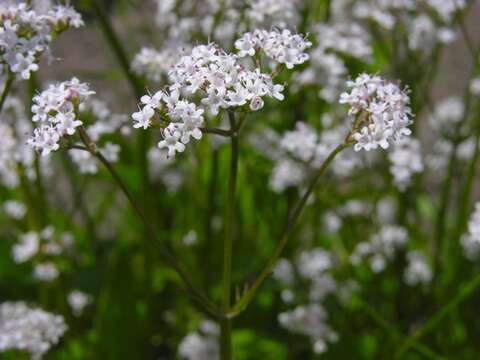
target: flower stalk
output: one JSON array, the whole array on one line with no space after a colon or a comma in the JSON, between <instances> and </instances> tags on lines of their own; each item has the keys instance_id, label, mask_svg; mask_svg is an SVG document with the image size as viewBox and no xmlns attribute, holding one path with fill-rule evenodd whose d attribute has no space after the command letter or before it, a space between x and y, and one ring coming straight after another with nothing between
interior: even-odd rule
<instances>
[{"instance_id":1,"label":"flower stalk","mask_svg":"<svg viewBox=\"0 0 480 360\"><path fill-rule=\"evenodd\" d=\"M110 173L113 178L124 194L132 207L143 223L149 235L150 239L154 244L158 244L157 235L147 218L142 209L110 162L106 159L91 140L84 129L80 127L79 134L84 146L73 145L69 148L88 151L100 161ZM178 274L185 283L190 294L200 306L202 310L212 317L217 318L222 317L216 306L198 289L186 271L169 249L161 246L160 251L162 256L167 262Z\"/></svg>"},{"instance_id":2,"label":"flower stalk","mask_svg":"<svg viewBox=\"0 0 480 360\"><path fill-rule=\"evenodd\" d=\"M310 196L317 184L319 180L326 171L337 155L345 149L352 145L351 135L349 133L344 142L333 149L314 175L309 184L306 191L295 206L291 216L272 255L265 266L251 286L247 288L247 289L241 298L237 302L229 313L228 317L235 317L245 310L253 299L258 291L260 287L272 271L276 263L286 246L291 235Z\"/></svg>"},{"instance_id":3,"label":"flower stalk","mask_svg":"<svg viewBox=\"0 0 480 360\"><path fill-rule=\"evenodd\" d=\"M227 211L226 215L224 248L223 255L223 282L222 311L226 314L230 311L231 301L232 273L232 258L235 217L235 196L236 192L238 168L239 148L238 131L236 131L236 121L234 113L229 110L228 114L230 122L231 132L231 146L230 171L228 189ZM232 324L230 318L224 318L221 322L221 360L231 360L232 356L231 333Z\"/></svg>"}]
</instances>

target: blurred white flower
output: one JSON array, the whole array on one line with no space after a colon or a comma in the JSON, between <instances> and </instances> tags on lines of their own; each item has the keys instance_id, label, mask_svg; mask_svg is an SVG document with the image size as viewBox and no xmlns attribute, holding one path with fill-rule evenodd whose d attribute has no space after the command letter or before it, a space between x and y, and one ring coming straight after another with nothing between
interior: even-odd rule
<instances>
[{"instance_id":1,"label":"blurred white flower","mask_svg":"<svg viewBox=\"0 0 480 360\"><path fill-rule=\"evenodd\" d=\"M72 310L74 315L76 316L80 316L82 314L85 307L92 303L92 299L91 295L85 293L79 290L74 290L69 293L67 297L67 301Z\"/></svg>"},{"instance_id":2,"label":"blurred white flower","mask_svg":"<svg viewBox=\"0 0 480 360\"><path fill-rule=\"evenodd\" d=\"M12 350L18 350L28 352L33 360L38 360L43 357L53 345L57 344L67 329L67 327L62 316L52 314L39 309L30 308L24 302L5 302L0 305L0 352Z\"/></svg>"},{"instance_id":3,"label":"blurred white flower","mask_svg":"<svg viewBox=\"0 0 480 360\"><path fill-rule=\"evenodd\" d=\"M3 207L4 210L7 215L11 218L16 220L20 220L24 218L25 214L27 213L27 209L25 205L21 202L14 200L9 200L4 202Z\"/></svg>"},{"instance_id":4,"label":"blurred white flower","mask_svg":"<svg viewBox=\"0 0 480 360\"><path fill-rule=\"evenodd\" d=\"M405 270L404 275L404 279L407 284L411 286L414 286L418 284L428 284L432 279L433 275L431 270L425 258L422 254L417 251L411 251L407 253L407 260L408 264Z\"/></svg>"}]
</instances>

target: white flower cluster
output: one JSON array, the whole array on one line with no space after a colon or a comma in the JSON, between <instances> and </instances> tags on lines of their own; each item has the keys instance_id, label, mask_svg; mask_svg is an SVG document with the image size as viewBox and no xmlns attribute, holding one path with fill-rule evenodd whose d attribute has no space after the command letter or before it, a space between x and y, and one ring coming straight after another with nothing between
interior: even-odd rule
<instances>
[{"instance_id":1,"label":"white flower cluster","mask_svg":"<svg viewBox=\"0 0 480 360\"><path fill-rule=\"evenodd\" d=\"M469 220L468 225L468 232L462 236L461 240L461 244L463 248L464 254L468 259L473 260L477 258L480 253L480 202L475 203L475 209Z\"/></svg>"},{"instance_id":2,"label":"white flower cluster","mask_svg":"<svg viewBox=\"0 0 480 360\"><path fill-rule=\"evenodd\" d=\"M199 327L199 331L195 331L188 334L181 342L178 349L178 353L181 359L188 360L219 360L219 348L218 344L219 332L218 326L214 323L210 321L203 321Z\"/></svg>"},{"instance_id":3,"label":"white flower cluster","mask_svg":"<svg viewBox=\"0 0 480 360\"><path fill-rule=\"evenodd\" d=\"M307 304L309 305L299 306L292 310L292 311L280 313L278 317L280 325L290 331L309 336L313 344L314 352L318 354L324 353L327 349L328 343L336 342L338 340L338 336L327 323L327 313L321 305L317 304Z\"/></svg>"},{"instance_id":4,"label":"white flower cluster","mask_svg":"<svg viewBox=\"0 0 480 360\"><path fill-rule=\"evenodd\" d=\"M369 241L358 243L350 257L350 260L353 265L358 265L363 259L368 257L371 270L376 273L380 273L385 269L387 262L393 258L397 250L404 247L407 243L408 237L407 231L403 227L387 224L382 226L378 232L372 236Z\"/></svg>"},{"instance_id":5,"label":"white flower cluster","mask_svg":"<svg viewBox=\"0 0 480 360\"><path fill-rule=\"evenodd\" d=\"M201 128L204 122L204 108L208 109L211 114L216 115L222 109L242 107L248 105L252 111L260 110L264 105L263 97L270 97L283 100L283 85L274 83L270 74L262 73L260 68L248 69L246 65L242 63L240 58L248 54L241 52L237 55L224 52L218 45L212 43L194 47L190 53L181 57L172 68L169 73L169 77L172 84L165 90L159 91L152 95L146 95L141 98L142 109L132 115L134 122L134 128L148 129L157 119L164 139L158 143L159 148L167 150L168 157L173 157L176 152L183 152L191 137L198 140L202 137ZM258 46L271 58L275 58L277 62L292 66L304 61L308 58L300 49L305 48L307 42L298 35L293 35L289 32L281 32L274 31L262 33L262 41L251 46ZM200 95L201 107L197 107L194 103L181 99L181 95L191 96Z\"/></svg>"},{"instance_id":6,"label":"white flower cluster","mask_svg":"<svg viewBox=\"0 0 480 360\"><path fill-rule=\"evenodd\" d=\"M131 66L133 71L137 74L146 77L149 81L159 82L164 78L166 78L172 66L173 66L180 56L180 51L175 48L166 48L159 51L152 48L144 47L134 58Z\"/></svg>"},{"instance_id":7,"label":"white flower cluster","mask_svg":"<svg viewBox=\"0 0 480 360\"><path fill-rule=\"evenodd\" d=\"M162 117L168 116L170 121L166 127L161 130L163 138L158 144L159 149L167 149L167 157L174 157L177 152L183 152L185 149L185 144L189 143L191 137L197 140L202 139L202 133L200 129L204 122L203 114L204 110L196 107L194 103L189 102L185 100L180 100L180 94L178 90L171 87L171 92L163 91L159 91L152 96L144 95L141 99L143 107L140 111L133 114L134 128L141 128L145 129L149 128L152 124L154 117L159 116L161 121L165 121Z\"/></svg>"},{"instance_id":8,"label":"white flower cluster","mask_svg":"<svg viewBox=\"0 0 480 360\"><path fill-rule=\"evenodd\" d=\"M404 280L408 285L413 286L421 284L425 285L430 283L433 276L432 271L428 264L426 259L420 252L416 251L411 251L407 253L407 267L404 273Z\"/></svg>"},{"instance_id":9,"label":"white flower cluster","mask_svg":"<svg viewBox=\"0 0 480 360\"><path fill-rule=\"evenodd\" d=\"M41 123L41 125L35 129L33 135L27 142L32 147L44 156L59 149L60 145L59 143L62 137L74 135L77 127L83 124L78 118L78 108L90 95L94 94L86 83L81 83L76 77L68 81L52 85L38 95L33 98L32 112L33 116L32 121Z\"/></svg>"},{"instance_id":10,"label":"white flower cluster","mask_svg":"<svg viewBox=\"0 0 480 360\"><path fill-rule=\"evenodd\" d=\"M55 258L65 253L73 244L73 239L71 234L67 232L56 234L52 226L48 226L39 233L31 231L21 235L19 241L12 248L12 256L14 261L19 264L33 261L34 267L33 276L38 280L48 282L55 280L59 274L57 267L53 261Z\"/></svg>"},{"instance_id":11,"label":"white flower cluster","mask_svg":"<svg viewBox=\"0 0 480 360\"><path fill-rule=\"evenodd\" d=\"M245 65L241 64L236 55L227 53L214 44L196 46L189 55L183 56L175 65L169 74L172 82L188 95L192 95L198 92L202 94L201 103L214 115L218 114L220 107L224 109L243 106L248 103L251 110L255 111L263 108L263 96L273 97L279 100L283 100L283 85L274 84L270 75L261 72L258 68L253 71L248 70Z\"/></svg>"},{"instance_id":12,"label":"white flower cluster","mask_svg":"<svg viewBox=\"0 0 480 360\"><path fill-rule=\"evenodd\" d=\"M355 116L354 125L355 132L353 136L356 142L354 148L356 152L362 149L368 151L380 147L384 149L388 148L391 142L399 140L406 136L410 135L411 131L408 127L412 122L412 114L409 105L410 100L407 91L400 89L398 85L392 83L385 80L378 76L371 76L367 74L362 74L353 81L348 81L347 86L352 90L342 93L340 97L340 103L350 105L349 114Z\"/></svg>"},{"instance_id":13,"label":"white flower cluster","mask_svg":"<svg viewBox=\"0 0 480 360\"><path fill-rule=\"evenodd\" d=\"M62 316L52 314L39 309L31 308L23 302L5 302L0 305L0 352L12 350L16 350L28 352L33 360L41 359L53 345L57 344L67 329L67 327Z\"/></svg>"},{"instance_id":14,"label":"white flower cluster","mask_svg":"<svg viewBox=\"0 0 480 360\"><path fill-rule=\"evenodd\" d=\"M298 34L292 34L289 30L285 29L281 31L269 31L261 29L257 29L252 32L247 32L235 42L235 46L238 51L238 57L253 56L260 50L270 59L279 64L284 64L288 69L292 69L294 66L302 64L307 61L309 57L305 50L311 47L312 43Z\"/></svg>"},{"instance_id":15,"label":"white flower cluster","mask_svg":"<svg viewBox=\"0 0 480 360\"><path fill-rule=\"evenodd\" d=\"M393 176L394 182L400 191L405 191L408 186L410 185L412 176L416 173L421 173L424 169L424 167L421 152L421 143L416 139L409 137L401 140L394 144L392 151L388 152L388 157L391 164L390 167L390 172Z\"/></svg>"},{"instance_id":16,"label":"white flower cluster","mask_svg":"<svg viewBox=\"0 0 480 360\"><path fill-rule=\"evenodd\" d=\"M49 46L54 36L70 27L79 27L84 24L79 14L72 7L56 6L43 13L39 13L29 8L25 2L18 5L0 5L0 74L5 73L8 71L20 74L23 79L29 79L31 72L38 71L38 60L41 54L49 50Z\"/></svg>"},{"instance_id":17,"label":"white flower cluster","mask_svg":"<svg viewBox=\"0 0 480 360\"><path fill-rule=\"evenodd\" d=\"M88 305L92 303L92 296L83 292L79 290L74 290L69 293L67 297L67 301L72 310L73 314L76 316L80 316Z\"/></svg>"}]
</instances>

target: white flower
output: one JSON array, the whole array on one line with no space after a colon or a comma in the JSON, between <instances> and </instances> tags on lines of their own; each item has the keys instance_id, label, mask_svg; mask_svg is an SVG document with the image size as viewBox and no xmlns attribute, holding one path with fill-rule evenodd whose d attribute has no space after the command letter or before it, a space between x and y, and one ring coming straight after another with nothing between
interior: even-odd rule
<instances>
[{"instance_id":1,"label":"white flower","mask_svg":"<svg viewBox=\"0 0 480 360\"><path fill-rule=\"evenodd\" d=\"M17 220L21 220L25 215L27 211L26 205L21 202L13 200L9 200L4 202L3 207L4 210L7 215L11 218Z\"/></svg>"},{"instance_id":2,"label":"white flower","mask_svg":"<svg viewBox=\"0 0 480 360\"><path fill-rule=\"evenodd\" d=\"M404 279L407 284L411 286L414 286L418 284L428 284L432 279L433 275L431 270L424 256L420 253L416 251L410 251L407 255L407 259L408 263L407 267L404 273Z\"/></svg>"},{"instance_id":3,"label":"white flower","mask_svg":"<svg viewBox=\"0 0 480 360\"><path fill-rule=\"evenodd\" d=\"M174 157L177 152L182 152L185 150L185 146L180 140L182 135L177 125L170 124L169 126L162 131L162 134L164 139L158 143L158 148L162 149L167 148L167 157Z\"/></svg>"},{"instance_id":4,"label":"white flower","mask_svg":"<svg viewBox=\"0 0 480 360\"><path fill-rule=\"evenodd\" d=\"M69 293L67 297L67 301L70 306L72 309L74 315L76 316L80 316L83 312L84 308L89 305L92 301L92 297L89 295L79 290L74 290Z\"/></svg>"},{"instance_id":5,"label":"white flower","mask_svg":"<svg viewBox=\"0 0 480 360\"><path fill-rule=\"evenodd\" d=\"M47 263L40 263L36 265L35 265L33 274L34 278L40 281L45 282L50 282L54 280L59 276L59 272L57 268L54 263L49 262L45 262Z\"/></svg>"},{"instance_id":6,"label":"white flower","mask_svg":"<svg viewBox=\"0 0 480 360\"><path fill-rule=\"evenodd\" d=\"M34 232L28 232L20 237L20 242L14 245L12 251L13 258L16 263L23 263L29 260L38 253L39 249L40 241L38 234Z\"/></svg>"},{"instance_id":7,"label":"white flower","mask_svg":"<svg viewBox=\"0 0 480 360\"><path fill-rule=\"evenodd\" d=\"M62 316L52 314L39 309L30 308L24 302L5 302L0 305L0 352L15 350L25 351L30 353L32 359L39 360L53 345L57 344L67 329L67 327Z\"/></svg>"},{"instance_id":8,"label":"white flower","mask_svg":"<svg viewBox=\"0 0 480 360\"><path fill-rule=\"evenodd\" d=\"M350 105L349 114L357 116L353 123L360 128L356 128L353 137L356 142L354 148L356 152L362 149L368 151L380 147L384 149L388 148L390 143L401 139L405 136L411 135L411 131L408 127L412 122L411 118L412 116L409 104L410 100L406 91L402 91L397 85L388 82L378 76L371 76L366 74L362 74L353 81L348 81L347 85L352 91L340 94L340 103Z\"/></svg>"}]
</instances>

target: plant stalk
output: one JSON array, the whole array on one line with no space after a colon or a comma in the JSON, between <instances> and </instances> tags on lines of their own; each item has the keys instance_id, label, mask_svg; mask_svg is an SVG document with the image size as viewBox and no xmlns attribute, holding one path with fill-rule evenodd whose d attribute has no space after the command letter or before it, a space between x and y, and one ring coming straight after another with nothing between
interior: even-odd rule
<instances>
[{"instance_id":1,"label":"plant stalk","mask_svg":"<svg viewBox=\"0 0 480 360\"><path fill-rule=\"evenodd\" d=\"M294 208L294 210L280 238L280 241L275 249L273 254L264 268L253 283L247 290L239 301L234 306L232 310L228 315L230 317L234 317L241 313L250 303L263 283L271 272L278 259L281 255L290 237L309 198L319 180L337 155L346 148L350 146L350 142L348 141L349 135L347 139L341 144L332 150L321 166L314 175L309 184L307 189Z\"/></svg>"},{"instance_id":2,"label":"plant stalk","mask_svg":"<svg viewBox=\"0 0 480 360\"><path fill-rule=\"evenodd\" d=\"M231 139L231 147L230 170L228 189L228 195L225 228L225 235L223 257L223 284L222 309L225 314L230 311L231 301L232 273L232 258L235 216L235 198L237 182L238 169L239 147L238 134L235 130L236 126L235 116L233 112L228 112L232 132ZM226 318L221 320L221 336L220 343L222 360L232 360L231 329L232 328L231 319Z\"/></svg>"}]
</instances>

